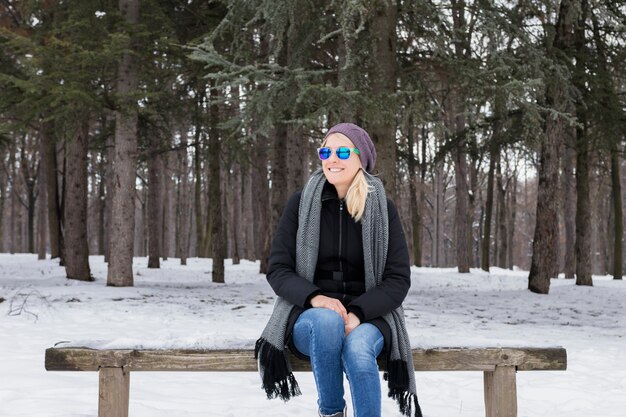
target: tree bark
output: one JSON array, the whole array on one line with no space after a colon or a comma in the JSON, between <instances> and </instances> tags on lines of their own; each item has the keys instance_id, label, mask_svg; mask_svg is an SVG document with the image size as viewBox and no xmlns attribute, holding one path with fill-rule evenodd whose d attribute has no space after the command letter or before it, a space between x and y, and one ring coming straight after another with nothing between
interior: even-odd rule
<instances>
[{"instance_id":1,"label":"tree bark","mask_svg":"<svg viewBox=\"0 0 626 417\"><path fill-rule=\"evenodd\" d=\"M66 145L66 181L64 214L65 218L64 222L66 239L65 244L66 249L65 256L66 272L67 278L85 281L92 281L89 263L89 250L87 230L88 173L87 168L89 124L88 120L84 120L81 125L74 139L69 140Z\"/></svg>"},{"instance_id":2,"label":"tree bark","mask_svg":"<svg viewBox=\"0 0 626 417\"><path fill-rule=\"evenodd\" d=\"M179 169L180 181L178 189L178 195L177 199L178 203L177 217L178 221L177 236L177 251L180 258L181 265L187 265L187 259L189 255L190 213L189 201L190 197L189 186L189 170L187 144L187 133L184 128L181 132L181 149L178 153L179 159Z\"/></svg>"},{"instance_id":3,"label":"tree bark","mask_svg":"<svg viewBox=\"0 0 626 417\"><path fill-rule=\"evenodd\" d=\"M576 190L574 173L574 169L576 157L573 147L576 144L566 143L564 152L565 158L563 166L564 207L565 243L564 274L566 279L572 279L575 277L576 265L575 247L576 237Z\"/></svg>"},{"instance_id":4,"label":"tree bark","mask_svg":"<svg viewBox=\"0 0 626 417\"><path fill-rule=\"evenodd\" d=\"M104 221L105 228L104 229L104 252L105 262L108 263L110 258L110 238L111 234L110 229L112 214L112 206L113 182L114 175L113 174L113 163L115 156L115 139L114 135L109 135L106 140L106 159L104 179L105 180Z\"/></svg>"},{"instance_id":5,"label":"tree bark","mask_svg":"<svg viewBox=\"0 0 626 417\"><path fill-rule=\"evenodd\" d=\"M244 257L249 260L257 260L255 248L255 236L253 206L258 209L256 206L257 201L253 193L253 181L252 168L251 163L247 162L242 165L243 186L242 197L242 217L244 240ZM250 152L252 152L252 148L248 148Z\"/></svg>"},{"instance_id":6,"label":"tree bark","mask_svg":"<svg viewBox=\"0 0 626 417\"><path fill-rule=\"evenodd\" d=\"M0 253L6 252L6 246L4 238L5 223L8 219L4 214L5 206L5 202L7 197L6 193L7 189L7 183L6 178L3 171L0 171ZM4 156L3 152L0 152L0 156L4 161Z\"/></svg>"},{"instance_id":7,"label":"tree bark","mask_svg":"<svg viewBox=\"0 0 626 417\"><path fill-rule=\"evenodd\" d=\"M27 253L35 253L34 231L35 227L34 223L36 208L36 199L37 197L35 189L37 180L38 169L33 169L30 162L33 157L29 154L31 150L29 144L26 140L26 135L24 135L21 140L20 161L20 169L25 186L26 200L25 207L27 211ZM23 205L25 203L21 200Z\"/></svg>"},{"instance_id":8,"label":"tree bark","mask_svg":"<svg viewBox=\"0 0 626 417\"><path fill-rule=\"evenodd\" d=\"M17 202L18 194L16 187L16 161L15 155L16 151L15 146L12 142L9 148L9 165L11 186L10 203L10 239L9 250L11 254L15 254L17 244L16 240L19 229L18 227L19 223L17 218L18 214Z\"/></svg>"},{"instance_id":9,"label":"tree bark","mask_svg":"<svg viewBox=\"0 0 626 417\"><path fill-rule=\"evenodd\" d=\"M37 225L38 239L38 260L46 260L47 227L46 218L47 209L46 204L46 184L44 180L43 170L44 172L43 164L39 163L38 184ZM2 206L0 203L0 216L2 212ZM2 234L2 229L0 225L0 237Z\"/></svg>"},{"instance_id":10,"label":"tree bark","mask_svg":"<svg viewBox=\"0 0 626 417\"><path fill-rule=\"evenodd\" d=\"M258 206L254 220L254 231L256 251L256 255L260 260L260 264L259 273L263 274L267 273L269 252L271 237L274 232L275 227L271 223L271 216L272 208L270 201L273 198L269 188L268 171L268 151L265 144L272 141L268 138L261 136L257 137L253 145L253 153L257 156L253 161L252 169L254 173L253 180L253 184ZM272 171L272 178L274 178L276 173ZM274 152L274 145L272 145L272 152ZM277 184L272 182L273 187Z\"/></svg>"},{"instance_id":11,"label":"tree bark","mask_svg":"<svg viewBox=\"0 0 626 417\"><path fill-rule=\"evenodd\" d=\"M612 272L614 279L621 280L623 275L623 238L624 230L623 213L621 189L621 179L619 151L616 144L611 150L611 178L612 198L614 218L613 238L614 242L613 249L613 265Z\"/></svg>"},{"instance_id":12,"label":"tree bark","mask_svg":"<svg viewBox=\"0 0 626 417\"><path fill-rule=\"evenodd\" d=\"M218 94L214 88L211 88L210 96L211 100L209 111L209 140L208 149L210 173L209 178L209 193L208 198L210 211L212 262L213 267L212 278L212 282L219 283L225 283L224 268L224 263L226 242L223 225L225 219L222 210L222 193L220 173L221 169L221 144L220 133L218 128L219 118L219 109L217 104Z\"/></svg>"},{"instance_id":13,"label":"tree bark","mask_svg":"<svg viewBox=\"0 0 626 417\"><path fill-rule=\"evenodd\" d=\"M550 286L550 280L554 274L554 266L557 262L558 249L555 244L555 238L558 234L558 198L554 197L558 195L559 167L559 151L564 132L565 121L561 116L548 114L545 121L545 136L541 144L538 177L537 207L536 222L533 244L533 253L529 277L529 289L535 293L548 294ZM555 49L562 53L566 51L572 42L573 28L577 18L580 0L562 0L560 5L559 16L556 27L556 35L553 46L549 46L548 55L556 61L558 53ZM567 87L559 76L553 73L547 78L546 105L559 112L567 112L568 104L568 98Z\"/></svg>"},{"instance_id":14,"label":"tree bark","mask_svg":"<svg viewBox=\"0 0 626 417\"><path fill-rule=\"evenodd\" d=\"M396 52L396 43L397 7L396 0L379 3L377 8L372 14L370 24L370 51L372 62L368 76L371 88L372 99L377 105L376 113L369 128L369 132L377 150L377 170L381 175L387 194L392 200L396 200L397 192L396 186L397 156L395 115L390 113L391 106L390 101L396 91L396 75L397 71Z\"/></svg>"},{"instance_id":15,"label":"tree bark","mask_svg":"<svg viewBox=\"0 0 626 417\"><path fill-rule=\"evenodd\" d=\"M613 261L612 272L614 279L621 280L623 275L623 241L624 229L621 184L620 159L620 149L621 145L624 141L623 133L610 129L617 134L610 138L612 144L610 145L611 159L611 196L612 200L614 221L613 234ZM598 57L598 76L603 82L603 90L611 97L613 102L620 103L616 98L616 91L607 67L606 46L606 42L600 32L600 26L597 18L593 10L590 13L593 26L593 31L594 41Z\"/></svg>"},{"instance_id":16,"label":"tree bark","mask_svg":"<svg viewBox=\"0 0 626 417\"><path fill-rule=\"evenodd\" d=\"M497 205L498 209L497 219L498 235L497 245L498 249L497 266L501 268L506 268L506 262L508 251L507 209L506 202L506 188L503 179L501 159L499 156L496 169L496 186L498 194L498 201Z\"/></svg>"},{"instance_id":17,"label":"tree bark","mask_svg":"<svg viewBox=\"0 0 626 417\"><path fill-rule=\"evenodd\" d=\"M413 118L409 117L407 129L408 153L409 184L412 229L413 263L416 266L422 266L422 239L421 232L422 224L420 198L418 198L422 185L418 183L419 175L417 169L419 165L418 156L414 151L415 145L415 136L413 122Z\"/></svg>"},{"instance_id":18,"label":"tree bark","mask_svg":"<svg viewBox=\"0 0 626 417\"><path fill-rule=\"evenodd\" d=\"M434 211L434 237L432 246L433 250L433 265L437 267L447 266L445 265L444 230L445 221L444 217L445 211L445 195L446 191L444 166L443 161L436 161L434 168L434 200L435 204Z\"/></svg>"},{"instance_id":19,"label":"tree bark","mask_svg":"<svg viewBox=\"0 0 626 417\"><path fill-rule=\"evenodd\" d=\"M98 183L97 200L97 254L106 256L106 220L107 218L106 213L108 205L106 203L107 200L106 195L106 182L107 170L105 162L101 162L98 169L100 178ZM103 152L101 155L102 161L107 161Z\"/></svg>"},{"instance_id":20,"label":"tree bark","mask_svg":"<svg viewBox=\"0 0 626 417\"><path fill-rule=\"evenodd\" d=\"M162 155L158 152L154 152L149 156L148 163L148 197L147 206L148 240L148 268L160 268L160 259L162 252L163 202L162 194L163 186L163 166ZM152 149L158 149L158 145L153 142Z\"/></svg>"},{"instance_id":21,"label":"tree bark","mask_svg":"<svg viewBox=\"0 0 626 417\"><path fill-rule=\"evenodd\" d=\"M574 42L576 61L574 71L573 82L579 93L576 102L576 113L579 124L576 129L576 149L577 153L576 172L576 193L577 197L576 218L576 285L592 285L591 254L591 243L592 239L591 228L591 206L589 185L590 181L590 139L587 134L587 110L583 101L588 97L586 83L586 65L587 57L584 51L585 45L585 31L584 22L586 18L588 9L587 0L580 0L580 13L575 30Z\"/></svg>"},{"instance_id":22,"label":"tree bark","mask_svg":"<svg viewBox=\"0 0 626 417\"><path fill-rule=\"evenodd\" d=\"M494 182L496 163L497 153L495 153L500 151L493 145L490 150L490 159L487 183L487 194L485 204L485 215L483 233L481 248L481 268L485 271L489 272L490 266L491 231L492 215L494 199Z\"/></svg>"},{"instance_id":23,"label":"tree bark","mask_svg":"<svg viewBox=\"0 0 626 417\"><path fill-rule=\"evenodd\" d=\"M514 256L516 223L517 203L517 170L514 170L512 178L512 185L508 200L509 200L508 235L509 242L507 246L509 251L507 268L512 269L516 265Z\"/></svg>"},{"instance_id":24,"label":"tree bark","mask_svg":"<svg viewBox=\"0 0 626 417\"><path fill-rule=\"evenodd\" d=\"M138 71L135 59L131 53L127 52L122 57L118 65L117 83L116 90L120 97L116 114L115 141L115 157L113 163L112 206L111 231L109 244L110 254L107 277L107 286L133 286L133 271L132 267L135 218L135 186L137 151L137 115L136 102L127 96L136 90L138 83ZM127 24L137 25L139 21L139 0L119 0L119 9Z\"/></svg>"},{"instance_id":25,"label":"tree bark","mask_svg":"<svg viewBox=\"0 0 626 417\"><path fill-rule=\"evenodd\" d=\"M59 196L58 177L56 142L54 135L54 121L46 121L42 123L42 160L44 168L46 187L48 226L48 232L50 244L51 259L61 258L61 232Z\"/></svg>"},{"instance_id":26,"label":"tree bark","mask_svg":"<svg viewBox=\"0 0 626 417\"><path fill-rule=\"evenodd\" d=\"M196 224L196 257L204 257L206 249L205 223L203 214L202 197L202 177L202 163L204 151L201 142L201 138L202 138L200 122L198 120L195 128L194 159L194 176L195 180L194 185L194 204Z\"/></svg>"},{"instance_id":27,"label":"tree bark","mask_svg":"<svg viewBox=\"0 0 626 417\"><path fill-rule=\"evenodd\" d=\"M455 194L456 198L455 213L456 241L456 254L457 268L459 273L469 273L471 262L471 224L469 216L469 201L468 172L467 154L465 148L466 143L465 139L458 136L463 134L465 123L462 113L460 97L458 96L458 92L451 92L452 96L450 111L452 112L447 115L449 130L454 133L457 144L454 150Z\"/></svg>"},{"instance_id":28,"label":"tree bark","mask_svg":"<svg viewBox=\"0 0 626 417\"><path fill-rule=\"evenodd\" d=\"M591 206L589 194L589 150L586 135L579 127L577 130L577 143L576 186L577 199L576 212L576 285L592 285L591 266Z\"/></svg>"},{"instance_id":29,"label":"tree bark","mask_svg":"<svg viewBox=\"0 0 626 417\"><path fill-rule=\"evenodd\" d=\"M232 254L233 264L239 264L243 250L243 228L244 226L242 220L242 177L241 166L239 163L235 163L232 168L232 197L231 201L233 202L231 210L232 210L231 222L233 235L232 236Z\"/></svg>"}]
</instances>

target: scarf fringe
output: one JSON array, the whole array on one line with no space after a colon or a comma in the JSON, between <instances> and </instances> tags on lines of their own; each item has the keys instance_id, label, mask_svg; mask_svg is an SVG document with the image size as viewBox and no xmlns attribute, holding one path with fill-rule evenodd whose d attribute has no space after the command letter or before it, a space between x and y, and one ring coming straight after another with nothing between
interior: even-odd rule
<instances>
[{"instance_id":1,"label":"scarf fringe","mask_svg":"<svg viewBox=\"0 0 626 417\"><path fill-rule=\"evenodd\" d=\"M387 372L384 373L384 378L388 383L389 392L388 396L397 402L401 413L408 417L423 417L421 409L419 405L417 394L409 392L409 377L407 363L401 360L389 360L387 364Z\"/></svg>"},{"instance_id":2,"label":"scarf fringe","mask_svg":"<svg viewBox=\"0 0 626 417\"><path fill-rule=\"evenodd\" d=\"M259 366L262 377L262 385L267 395L268 399L279 398L286 402L292 397L302 394L295 378L289 367L287 358L285 352L278 349L272 345L263 338L259 338L256 343L255 348L255 359L258 359Z\"/></svg>"}]
</instances>

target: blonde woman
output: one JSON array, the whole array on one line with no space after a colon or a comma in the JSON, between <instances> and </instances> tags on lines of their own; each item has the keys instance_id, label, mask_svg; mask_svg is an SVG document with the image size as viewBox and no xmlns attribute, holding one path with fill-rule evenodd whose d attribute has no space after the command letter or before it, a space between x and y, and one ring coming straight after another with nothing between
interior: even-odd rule
<instances>
[{"instance_id":1,"label":"blonde woman","mask_svg":"<svg viewBox=\"0 0 626 417\"><path fill-rule=\"evenodd\" d=\"M401 306L410 286L410 267L407 246L396 207L386 196L382 182L371 174L376 162L376 150L367 132L355 124L341 123L329 129L318 152L322 167L313 174L302 191L291 196L285 208L272 241L267 279L278 297L271 318L256 345L255 353L258 360L264 388L269 398L279 397L286 400L300 392L290 367L287 351L310 360L318 393L319 416L344 417L346 413L343 379L344 373L349 381L354 417L381 417L381 390L377 357L382 359L390 396L396 400L403 414L421 416L416 394L411 351Z\"/></svg>"}]
</instances>

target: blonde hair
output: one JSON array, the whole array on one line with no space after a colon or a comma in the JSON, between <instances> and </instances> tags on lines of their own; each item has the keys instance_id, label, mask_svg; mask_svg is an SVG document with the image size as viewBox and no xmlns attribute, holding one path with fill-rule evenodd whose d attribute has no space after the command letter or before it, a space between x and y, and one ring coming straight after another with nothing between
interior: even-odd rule
<instances>
[{"instance_id":1,"label":"blonde hair","mask_svg":"<svg viewBox=\"0 0 626 417\"><path fill-rule=\"evenodd\" d=\"M346 206L348 211L355 221L360 221L364 213L367 196L370 190L370 188L362 168L357 173L352 182L346 194Z\"/></svg>"}]
</instances>

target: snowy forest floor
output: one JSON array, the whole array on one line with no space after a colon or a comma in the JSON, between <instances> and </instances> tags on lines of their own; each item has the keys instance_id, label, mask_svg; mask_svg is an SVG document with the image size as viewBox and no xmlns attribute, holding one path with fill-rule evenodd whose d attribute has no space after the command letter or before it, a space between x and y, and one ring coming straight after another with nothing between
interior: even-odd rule
<instances>
[{"instance_id":1,"label":"snowy forest floor","mask_svg":"<svg viewBox=\"0 0 626 417\"><path fill-rule=\"evenodd\" d=\"M271 312L274 295L255 263L243 261L238 265L226 262L226 284L211 284L211 260L191 258L188 266L181 266L178 259L163 261L161 269L147 269L147 258L134 259L135 287L123 288L106 287L106 264L101 256L89 257L95 282L68 281L57 261L37 261L35 255L0 255L0 387L0 417L97 417L98 381L97 372L45 372L44 351L58 341L109 340L111 346L140 345L146 347L252 347ZM412 268L412 287L404 306L413 346L564 346L568 353L568 371L518 372L518 413L519 417L623 417L626 413L626 282L594 275L594 287L577 287L573 280L553 279L550 295L536 295L527 290L527 272L492 268L491 273L473 269L470 274L458 274L455 269ZM152 417L317 416L315 385L311 373L296 374L303 394L285 404L279 400L266 400L257 373L132 373L130 411L131 417ZM484 416L482 372L421 372L416 374L419 399L426 417ZM383 416L400 416L395 403L383 394ZM352 416L347 382L348 416Z\"/></svg>"}]
</instances>

